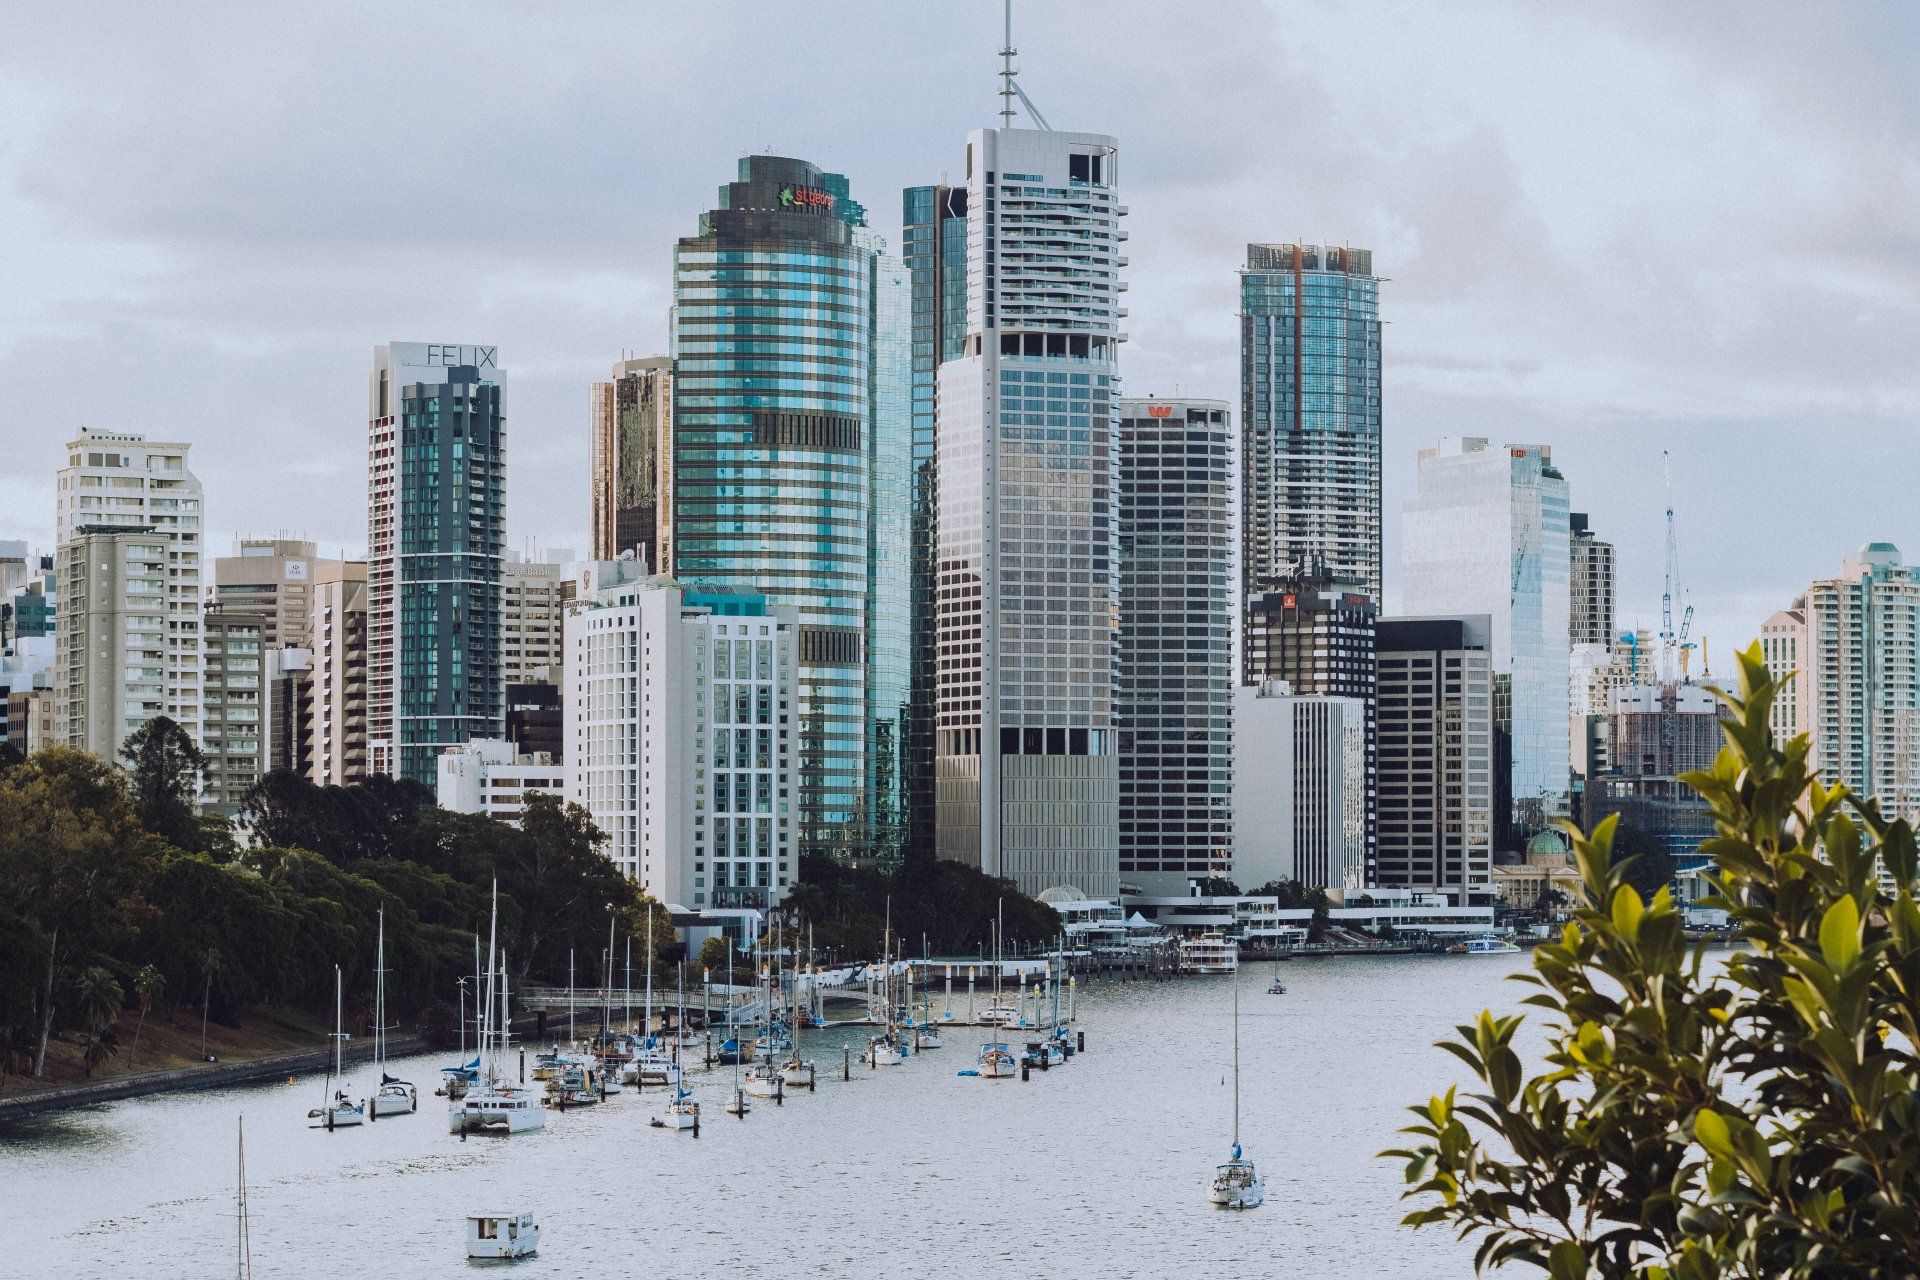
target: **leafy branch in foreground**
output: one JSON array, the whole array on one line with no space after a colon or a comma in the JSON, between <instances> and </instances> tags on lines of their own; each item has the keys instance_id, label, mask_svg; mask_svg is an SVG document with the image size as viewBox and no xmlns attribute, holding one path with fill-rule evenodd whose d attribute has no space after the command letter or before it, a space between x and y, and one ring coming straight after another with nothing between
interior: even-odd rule
<instances>
[{"instance_id":1,"label":"leafy branch in foreground","mask_svg":"<svg viewBox=\"0 0 1920 1280\"><path fill-rule=\"evenodd\" d=\"M1543 1070L1530 1074L1513 1042L1522 1018L1483 1014L1444 1047L1466 1063L1485 1090L1463 1097L1452 1090L1415 1109L1409 1148L1384 1153L1404 1161L1410 1226L1444 1225L1477 1242L1476 1269L1530 1262L1558 1280L1605 1276L1669 1280L1913 1277L1920 1254L1920 908L1915 908L1916 836L1906 820L1887 822L1873 804L1816 778L1805 736L1777 745L1767 715L1778 690L1755 645L1740 656L1740 694L1723 694L1725 745L1711 770L1682 779L1712 805L1717 834L1701 847L1711 860L1709 904L1729 911L1739 946L1721 966L1684 938L1680 913L1666 888L1645 901L1613 857L1613 818L1574 840L1583 900L1559 938L1535 950L1527 1004L1549 1011Z\"/></svg>"}]
</instances>

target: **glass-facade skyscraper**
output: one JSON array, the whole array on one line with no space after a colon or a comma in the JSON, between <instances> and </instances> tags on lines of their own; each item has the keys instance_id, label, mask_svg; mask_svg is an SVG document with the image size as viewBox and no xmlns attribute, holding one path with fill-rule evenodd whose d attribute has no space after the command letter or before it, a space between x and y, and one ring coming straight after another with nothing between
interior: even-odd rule
<instances>
[{"instance_id":1,"label":"glass-facade skyscraper","mask_svg":"<svg viewBox=\"0 0 1920 1280\"><path fill-rule=\"evenodd\" d=\"M937 374L940 363L961 356L966 332L967 238L967 188L939 185L908 188L903 195L902 252L911 279L911 544L910 710L906 734L906 853L913 858L934 856L934 814L935 701L938 670L936 619L938 572L936 414Z\"/></svg>"},{"instance_id":2,"label":"glass-facade skyscraper","mask_svg":"<svg viewBox=\"0 0 1920 1280\"><path fill-rule=\"evenodd\" d=\"M368 732L371 770L435 785L440 753L473 738L499 738L504 730L502 579L505 543L505 420L496 347L429 343L393 343L377 348L370 384L368 619Z\"/></svg>"},{"instance_id":3,"label":"glass-facade skyscraper","mask_svg":"<svg viewBox=\"0 0 1920 1280\"><path fill-rule=\"evenodd\" d=\"M937 854L1010 879L1029 895L1060 886L1105 899L1118 893L1117 616L1115 381L1120 328L1121 217L1115 140L1105 135L997 127L971 133L967 150L966 328L959 355L939 364L935 399L937 511L935 800Z\"/></svg>"},{"instance_id":4,"label":"glass-facade skyscraper","mask_svg":"<svg viewBox=\"0 0 1920 1280\"><path fill-rule=\"evenodd\" d=\"M1241 280L1243 571L1249 590L1257 590L1296 565L1318 555L1338 579L1357 584L1378 603L1381 592L1381 339L1377 284L1369 250L1292 243L1249 245Z\"/></svg>"},{"instance_id":5,"label":"glass-facade skyscraper","mask_svg":"<svg viewBox=\"0 0 1920 1280\"><path fill-rule=\"evenodd\" d=\"M737 179L721 188L717 207L701 215L699 234L678 241L675 258L672 526L674 574L685 583L763 592L772 605L797 609L799 795L793 797L802 851L889 858L897 845L900 730L906 693L906 520L910 434L906 348L909 305L905 270L866 226L865 208L851 199L846 179L797 159L755 155L740 160Z\"/></svg>"},{"instance_id":6,"label":"glass-facade skyscraper","mask_svg":"<svg viewBox=\"0 0 1920 1280\"><path fill-rule=\"evenodd\" d=\"M1119 619L1119 869L1123 882L1154 894L1186 894L1192 881L1233 872L1233 629L1235 625L1233 451L1230 414L1223 400L1118 400L1118 509Z\"/></svg>"},{"instance_id":7,"label":"glass-facade skyscraper","mask_svg":"<svg viewBox=\"0 0 1920 1280\"><path fill-rule=\"evenodd\" d=\"M1403 526L1403 602L1407 615L1487 614L1491 620L1490 649L1496 724L1506 747L1505 768L1495 775L1495 793L1507 796L1506 812L1496 803L1496 849L1511 848L1552 818L1570 812L1570 723L1569 485L1544 445L1491 446L1484 438L1448 438L1419 454L1415 495L1407 501Z\"/></svg>"}]
</instances>

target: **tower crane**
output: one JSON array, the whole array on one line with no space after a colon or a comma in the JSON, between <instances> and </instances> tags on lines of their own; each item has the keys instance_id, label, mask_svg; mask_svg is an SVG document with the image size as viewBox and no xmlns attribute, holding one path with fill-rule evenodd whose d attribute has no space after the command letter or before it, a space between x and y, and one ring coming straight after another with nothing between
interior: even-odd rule
<instances>
[{"instance_id":1,"label":"tower crane","mask_svg":"<svg viewBox=\"0 0 1920 1280\"><path fill-rule=\"evenodd\" d=\"M1666 543L1665 588L1662 599L1662 618L1660 635L1663 682L1686 682L1691 651L1695 646L1689 638L1693 613L1691 604L1685 602L1681 576L1674 510L1670 452L1662 450L1664 484L1666 493ZM1674 616L1676 598L1680 599L1682 612L1676 629Z\"/></svg>"}]
</instances>

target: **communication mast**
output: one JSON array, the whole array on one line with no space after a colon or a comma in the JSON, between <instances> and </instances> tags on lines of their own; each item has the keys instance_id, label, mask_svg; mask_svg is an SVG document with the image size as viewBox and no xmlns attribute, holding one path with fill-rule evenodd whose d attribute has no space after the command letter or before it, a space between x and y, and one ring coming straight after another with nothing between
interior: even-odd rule
<instances>
[{"instance_id":1,"label":"communication mast","mask_svg":"<svg viewBox=\"0 0 1920 1280\"><path fill-rule=\"evenodd\" d=\"M1014 104L1016 97L1042 131L1052 131L1052 127L1017 82L1017 68L1013 62L1018 50L1013 44L1011 16L1012 0L1004 0L1004 35L1003 46L999 52L1004 64L1000 73L1003 84L998 94L1004 99L1000 114L1005 128L1012 128L1015 114Z\"/></svg>"}]
</instances>

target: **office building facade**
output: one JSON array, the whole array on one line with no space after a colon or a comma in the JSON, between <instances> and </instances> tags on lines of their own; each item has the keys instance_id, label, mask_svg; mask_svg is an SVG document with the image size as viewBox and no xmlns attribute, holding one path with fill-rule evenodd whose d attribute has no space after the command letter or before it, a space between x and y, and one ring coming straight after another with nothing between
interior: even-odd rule
<instances>
[{"instance_id":1,"label":"office building facade","mask_svg":"<svg viewBox=\"0 0 1920 1280\"><path fill-rule=\"evenodd\" d=\"M1364 698L1293 694L1282 680L1272 680L1233 692L1232 798L1236 836L1230 870L1234 882L1248 892L1275 881L1294 880L1304 886L1343 892L1362 888L1366 881L1367 831L1368 704Z\"/></svg>"},{"instance_id":2,"label":"office building facade","mask_svg":"<svg viewBox=\"0 0 1920 1280\"><path fill-rule=\"evenodd\" d=\"M938 674L938 482L936 426L939 365L963 354L966 334L967 252L967 190L965 186L934 185L909 188L903 194L902 255L911 283L910 397L911 413L910 599L909 604L910 706L905 734L906 854L911 857L931 858L935 848L934 760Z\"/></svg>"},{"instance_id":3,"label":"office building facade","mask_svg":"<svg viewBox=\"0 0 1920 1280\"><path fill-rule=\"evenodd\" d=\"M624 872L660 901L698 908L763 908L778 903L797 871L799 611L756 593L691 589L663 576L640 578L634 561L597 562L582 570L578 602L566 619L567 792L609 837L607 853Z\"/></svg>"},{"instance_id":4,"label":"office building facade","mask_svg":"<svg viewBox=\"0 0 1920 1280\"><path fill-rule=\"evenodd\" d=\"M505 493L505 415L497 347L436 343L392 343L376 348L370 383L367 699L370 769L434 786L439 752L474 737L500 738L504 720L502 585Z\"/></svg>"},{"instance_id":5,"label":"office building facade","mask_svg":"<svg viewBox=\"0 0 1920 1280\"><path fill-rule=\"evenodd\" d=\"M1491 446L1484 438L1449 438L1419 454L1416 493L1406 504L1403 532L1404 605L1409 614L1486 614L1491 620L1491 657L1495 680L1496 716L1506 746L1504 827L1495 833L1497 845L1517 851L1527 836L1570 812L1570 570L1568 485L1544 445Z\"/></svg>"},{"instance_id":6,"label":"office building facade","mask_svg":"<svg viewBox=\"0 0 1920 1280\"><path fill-rule=\"evenodd\" d=\"M902 785L900 721L906 699L906 507L910 443L907 355L909 299L905 270L870 230L843 177L793 158L748 156L693 235L678 242L675 259L672 564L675 576L689 585L763 592L772 603L799 611L800 840L806 851L887 860L900 802L875 795L875 787ZM875 778L881 755L890 756L885 778ZM886 563L876 564L875 539L885 546Z\"/></svg>"},{"instance_id":7,"label":"office building facade","mask_svg":"<svg viewBox=\"0 0 1920 1280\"><path fill-rule=\"evenodd\" d=\"M312 541L265 537L237 539L232 554L213 560L214 582L209 599L225 608L249 611L262 615L264 644L269 648L304 646L309 629L314 585L322 574L331 570L341 562L320 558Z\"/></svg>"},{"instance_id":8,"label":"office building facade","mask_svg":"<svg viewBox=\"0 0 1920 1280\"><path fill-rule=\"evenodd\" d=\"M56 576L63 609L55 645L56 734L65 744L114 761L126 736L152 716L167 715L198 743L202 730L200 609L203 502L201 484L189 468L187 443L149 441L138 435L99 432L83 427L67 449L67 464L57 474Z\"/></svg>"},{"instance_id":9,"label":"office building facade","mask_svg":"<svg viewBox=\"0 0 1920 1280\"><path fill-rule=\"evenodd\" d=\"M1122 882L1152 894L1185 892L1191 881L1226 872L1233 846L1233 629L1235 625L1233 447L1228 405L1218 400L1120 399L1115 402L1118 425L1119 653L1118 657L1119 869Z\"/></svg>"},{"instance_id":10,"label":"office building facade","mask_svg":"<svg viewBox=\"0 0 1920 1280\"><path fill-rule=\"evenodd\" d=\"M307 703L302 716L311 729L305 756L308 777L319 786L346 786L364 781L370 772L368 685L369 641L369 565L362 561L347 561L323 568L314 592L309 629L311 676L305 687Z\"/></svg>"},{"instance_id":11,"label":"office building facade","mask_svg":"<svg viewBox=\"0 0 1920 1280\"><path fill-rule=\"evenodd\" d=\"M1814 727L1808 700L1810 677L1806 601L1804 596L1795 600L1793 605L1770 616L1761 628L1762 653L1771 677L1783 686L1776 695L1770 715L1771 726L1777 740L1783 743L1803 733L1812 733Z\"/></svg>"},{"instance_id":12,"label":"office building facade","mask_svg":"<svg viewBox=\"0 0 1920 1280\"><path fill-rule=\"evenodd\" d=\"M1495 798L1495 723L1490 617L1465 616L1382 619L1376 630L1376 845L1378 886L1447 894L1455 905L1467 905L1491 896Z\"/></svg>"},{"instance_id":13,"label":"office building facade","mask_svg":"<svg viewBox=\"0 0 1920 1280\"><path fill-rule=\"evenodd\" d=\"M1243 570L1250 590L1255 590L1313 556L1378 602L1382 587L1381 504L1381 338L1378 283L1370 250L1288 243L1249 245L1241 279Z\"/></svg>"},{"instance_id":14,"label":"office building facade","mask_svg":"<svg viewBox=\"0 0 1920 1280\"><path fill-rule=\"evenodd\" d=\"M654 356L615 363L610 379L593 384L590 400L591 513L591 559L612 560L633 552L643 558L650 572L672 573L671 542L673 499L673 363L670 357Z\"/></svg>"},{"instance_id":15,"label":"office building facade","mask_svg":"<svg viewBox=\"0 0 1920 1280\"><path fill-rule=\"evenodd\" d=\"M967 149L967 315L961 355L939 365L936 398L938 505L936 836L938 854L1011 879L1026 893L1067 886L1101 899L1118 890L1116 457L1113 406L1120 327L1121 216L1115 139L1103 135L1003 128L974 131Z\"/></svg>"}]
</instances>

